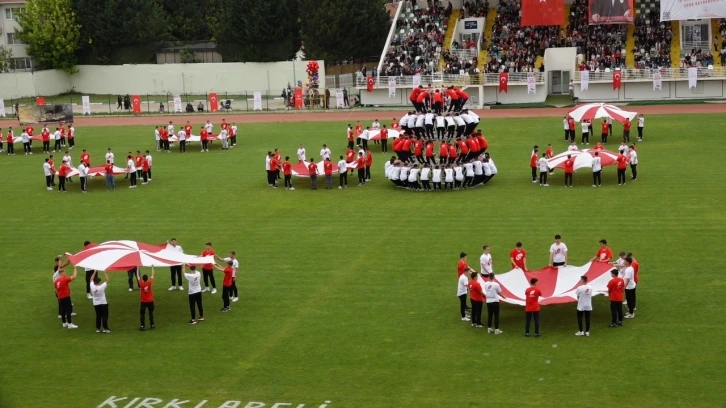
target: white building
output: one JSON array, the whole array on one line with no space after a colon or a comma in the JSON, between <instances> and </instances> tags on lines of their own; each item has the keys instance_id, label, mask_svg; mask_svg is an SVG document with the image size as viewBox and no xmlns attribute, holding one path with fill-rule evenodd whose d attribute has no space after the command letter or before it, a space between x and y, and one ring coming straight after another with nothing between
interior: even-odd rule
<instances>
[{"instance_id":1,"label":"white building","mask_svg":"<svg viewBox=\"0 0 726 408\"><path fill-rule=\"evenodd\" d=\"M28 56L26 50L26 46L17 39L15 34L19 27L16 21L16 16L24 10L25 0L0 0L0 46L12 50L12 59L11 70L20 71L28 71L32 69L32 61Z\"/></svg>"}]
</instances>

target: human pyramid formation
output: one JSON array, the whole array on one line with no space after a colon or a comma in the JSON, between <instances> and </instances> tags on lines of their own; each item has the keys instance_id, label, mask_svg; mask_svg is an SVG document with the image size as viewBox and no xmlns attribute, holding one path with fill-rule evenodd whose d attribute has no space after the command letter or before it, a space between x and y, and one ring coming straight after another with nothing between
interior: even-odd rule
<instances>
[{"instance_id":1,"label":"human pyramid formation","mask_svg":"<svg viewBox=\"0 0 726 408\"><path fill-rule=\"evenodd\" d=\"M487 308L487 323L488 333L503 334L499 327L500 315L499 301L505 297L494 273L493 259L488 245L484 245L480 261L481 273L469 266L466 253L462 251L457 268L458 273L457 294L459 300L461 321L470 322L473 328L483 328L482 313L484 302ZM613 251L608 247L607 240L603 239L599 241L600 247L591 261L612 264L611 278L607 285L608 294L610 302L611 320L610 328L623 327L623 319L635 319L636 301L636 287L639 281L639 265L632 253L620 252L618 259L613 260ZM588 284L588 276L581 276L579 285L576 290L578 330L576 336L590 336L593 288ZM525 291L525 338L530 336L531 321L534 321L534 336L540 338L540 313L541 307L539 300L543 294L537 286L539 280L533 276L529 281L530 286ZM559 235L555 235L555 241L549 248L549 267L568 266L568 248ZM510 252L509 259L512 267L527 271L527 255L522 243L517 241L515 248ZM622 312L624 299L627 306L627 313ZM467 293L470 300L471 308L467 304Z\"/></svg>"},{"instance_id":2,"label":"human pyramid formation","mask_svg":"<svg viewBox=\"0 0 726 408\"><path fill-rule=\"evenodd\" d=\"M207 292L213 295L217 293L214 270L222 271L224 275L222 286L222 307L219 312L231 312L231 303L239 300L236 279L239 266L235 251L229 251L227 258L219 257L213 249L211 242L207 242L201 256L214 256L215 260L223 264L203 264L201 274L193 264L187 273L186 265L171 266L170 270L171 274L171 285L169 291L184 290L182 275L188 286L188 300L191 317L188 324L196 324L205 320L202 293ZM70 329L79 328L72 321L75 314L71 297L70 284L78 277L78 268L74 266L72 275L68 275L65 269L71 262L60 255L55 258L53 280L58 306L58 318L62 320L62 327ZM86 297L93 302L96 318L95 323L96 333L111 333L109 326L109 303L106 295L110 280L106 271L102 280L99 271L85 269ZM148 311L150 329L155 329L155 302L153 290L155 279L155 270L151 266L151 275L141 274L141 267L133 267L127 271L128 292L134 291L134 280L140 293L140 331L146 331L146 315ZM172 238L167 243L166 249L174 251L183 252L176 239ZM87 240L83 245L87 247L92 244ZM205 285L202 289L202 279Z\"/></svg>"}]
</instances>

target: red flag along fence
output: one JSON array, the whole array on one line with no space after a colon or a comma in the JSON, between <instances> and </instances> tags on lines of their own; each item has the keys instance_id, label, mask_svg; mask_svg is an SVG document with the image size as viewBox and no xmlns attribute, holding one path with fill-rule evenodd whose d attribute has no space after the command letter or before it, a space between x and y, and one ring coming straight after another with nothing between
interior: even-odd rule
<instances>
[{"instance_id":1,"label":"red flag along fence","mask_svg":"<svg viewBox=\"0 0 726 408\"><path fill-rule=\"evenodd\" d=\"M210 109L209 107L210 112L215 112L219 111L219 102L217 93L210 93L209 96L209 103Z\"/></svg>"},{"instance_id":2,"label":"red flag along fence","mask_svg":"<svg viewBox=\"0 0 726 408\"><path fill-rule=\"evenodd\" d=\"M132 101L132 106L133 112L138 114L141 113L141 99L139 95L134 95L131 97Z\"/></svg>"},{"instance_id":3,"label":"red flag along fence","mask_svg":"<svg viewBox=\"0 0 726 408\"><path fill-rule=\"evenodd\" d=\"M549 26L553 25L562 26L565 21L565 13L564 0L522 0L521 7L521 26Z\"/></svg>"},{"instance_id":4,"label":"red flag along fence","mask_svg":"<svg viewBox=\"0 0 726 408\"><path fill-rule=\"evenodd\" d=\"M503 92L508 93L508 73L500 73L499 76L499 93Z\"/></svg>"},{"instance_id":5,"label":"red flag along fence","mask_svg":"<svg viewBox=\"0 0 726 408\"><path fill-rule=\"evenodd\" d=\"M589 0L589 25L610 24L629 24L633 23L634 9L634 0Z\"/></svg>"},{"instance_id":6,"label":"red flag along fence","mask_svg":"<svg viewBox=\"0 0 726 408\"><path fill-rule=\"evenodd\" d=\"M622 72L619 70L615 70L613 73L613 90L620 89L621 87L622 76Z\"/></svg>"},{"instance_id":7,"label":"red flag along fence","mask_svg":"<svg viewBox=\"0 0 726 408\"><path fill-rule=\"evenodd\" d=\"M374 88L374 80L373 76L368 76L367 79L367 92L373 92Z\"/></svg>"}]
</instances>

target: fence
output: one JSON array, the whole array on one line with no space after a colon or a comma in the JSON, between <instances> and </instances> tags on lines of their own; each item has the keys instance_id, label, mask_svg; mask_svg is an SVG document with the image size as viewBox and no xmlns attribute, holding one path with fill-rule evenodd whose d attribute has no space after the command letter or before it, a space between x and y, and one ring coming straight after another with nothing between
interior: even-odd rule
<instances>
[{"instance_id":1,"label":"fence","mask_svg":"<svg viewBox=\"0 0 726 408\"><path fill-rule=\"evenodd\" d=\"M426 86L429 84L436 86L451 85L499 85L499 73L482 73L484 74L466 75L459 75L439 74L420 76L419 84ZM374 87L388 87L388 82L389 78L395 78L397 87L413 87L414 80L415 76L395 76L393 77L383 76L374 77ZM508 74L508 84L518 84L516 85L526 84L530 75L534 75L536 83L540 84L544 83L544 73L540 72L517 72ZM356 86L363 88L367 86L367 78L356 78Z\"/></svg>"},{"instance_id":2,"label":"fence","mask_svg":"<svg viewBox=\"0 0 726 408\"><path fill-rule=\"evenodd\" d=\"M293 107L292 97L283 96L282 90L277 92L269 91L247 91L235 93L217 93L218 105L218 112L231 112L289 110L298 110ZM143 114L151 113L159 115L178 115L206 113L210 112L210 94L179 94L182 103L181 112L175 112L174 99L174 94L139 95ZM92 115L134 115L132 108L131 95L97 95L89 95ZM66 94L53 96L43 96L45 105L58 105L71 104L74 116L83 116L82 94ZM319 95L303 95L303 110L322 110L329 106L336 107L335 90L331 91L330 99L326 98L323 90ZM12 118L17 114L16 107L29 106L35 106L37 102L36 98L22 98L18 99L5 99L6 118ZM255 109L254 92L261 92L261 105L260 109ZM125 101L125 96L130 98Z\"/></svg>"},{"instance_id":3,"label":"fence","mask_svg":"<svg viewBox=\"0 0 726 408\"><path fill-rule=\"evenodd\" d=\"M681 80L688 79L688 69L684 68L662 68L660 69L626 69L620 70L622 81L648 81L653 80L653 74L660 71L662 80ZM721 79L726 78L726 67L714 67L712 68L697 68L698 78L717 78ZM589 82L605 81L610 82L613 80L613 74L617 71L591 71L589 74ZM582 79L580 71L575 71L574 80L578 82Z\"/></svg>"}]
</instances>

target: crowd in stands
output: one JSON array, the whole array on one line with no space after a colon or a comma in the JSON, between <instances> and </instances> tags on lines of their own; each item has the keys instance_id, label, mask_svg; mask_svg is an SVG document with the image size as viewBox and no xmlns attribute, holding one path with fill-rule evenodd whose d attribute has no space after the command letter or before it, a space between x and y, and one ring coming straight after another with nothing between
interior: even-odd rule
<instances>
[{"instance_id":1,"label":"crowd in stands","mask_svg":"<svg viewBox=\"0 0 726 408\"><path fill-rule=\"evenodd\" d=\"M669 21L665 22L660 22L660 9L657 5L656 7L638 15L634 22L635 22L634 36L635 44L633 51L637 69L671 68L671 42L673 35Z\"/></svg>"},{"instance_id":2,"label":"crowd in stands","mask_svg":"<svg viewBox=\"0 0 726 408\"><path fill-rule=\"evenodd\" d=\"M413 75L417 74L430 75L437 71L443 41L452 9L451 3L446 7L429 5L429 7L421 8L415 1L412 8L413 18L407 15L396 21L396 30L386 54L380 75Z\"/></svg>"},{"instance_id":3,"label":"crowd in stands","mask_svg":"<svg viewBox=\"0 0 726 408\"><path fill-rule=\"evenodd\" d=\"M624 48L627 36L626 25L620 24L589 25L588 0L574 0L571 5L566 36L566 45L577 48L578 62L581 70L587 69L593 71L625 67L625 53Z\"/></svg>"},{"instance_id":4,"label":"crowd in stands","mask_svg":"<svg viewBox=\"0 0 726 408\"><path fill-rule=\"evenodd\" d=\"M486 17L488 12L489 6L489 1L487 0L483 2L471 2L467 0L464 2L462 12L462 18L473 18Z\"/></svg>"},{"instance_id":5,"label":"crowd in stands","mask_svg":"<svg viewBox=\"0 0 726 408\"><path fill-rule=\"evenodd\" d=\"M529 27L520 27L520 0L501 0L498 5L497 16L493 24L492 37L488 46L489 59L485 71L489 73L504 72L533 72L535 68L535 63L538 56L544 56L545 48L565 46L564 40L562 39L559 26Z\"/></svg>"},{"instance_id":6,"label":"crowd in stands","mask_svg":"<svg viewBox=\"0 0 726 408\"><path fill-rule=\"evenodd\" d=\"M722 66L726 66L726 19L719 19L719 29L722 41L719 45L716 38L714 38L714 51L720 50L720 58Z\"/></svg>"},{"instance_id":7,"label":"crowd in stands","mask_svg":"<svg viewBox=\"0 0 726 408\"><path fill-rule=\"evenodd\" d=\"M708 50L704 51L700 48L694 48L682 58L679 67L682 68L686 68L695 67L699 68L704 67L708 67L714 63L714 59L712 53Z\"/></svg>"}]
</instances>

